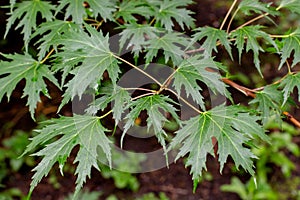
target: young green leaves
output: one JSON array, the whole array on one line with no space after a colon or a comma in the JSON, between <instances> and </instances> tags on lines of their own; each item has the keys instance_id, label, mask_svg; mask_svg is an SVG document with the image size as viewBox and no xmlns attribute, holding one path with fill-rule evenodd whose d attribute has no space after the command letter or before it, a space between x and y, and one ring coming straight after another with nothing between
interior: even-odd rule
<instances>
[{"instance_id":1,"label":"young green leaves","mask_svg":"<svg viewBox=\"0 0 300 200\"><path fill-rule=\"evenodd\" d=\"M296 30L285 37L283 39L283 47L281 50L281 61L279 66L279 70L286 61L292 54L293 51L293 62L291 66L292 67L296 65L296 64L300 62L300 28L296 29Z\"/></svg>"},{"instance_id":2,"label":"young green leaves","mask_svg":"<svg viewBox=\"0 0 300 200\"><path fill-rule=\"evenodd\" d=\"M23 92L23 97L28 96L27 103L32 118L34 119L34 114L37 103L40 101L40 95L41 91L46 96L50 97L48 93L47 86L44 80L45 77L58 87L60 87L56 79L53 74L50 70L50 66L40 63L34 59L28 54L23 55L19 54L10 55L0 54L11 61L0 61L0 74L2 77L0 80L0 102L5 94L9 101L9 99L13 90L14 90L19 82L25 78L26 82Z\"/></svg>"},{"instance_id":3,"label":"young green leaves","mask_svg":"<svg viewBox=\"0 0 300 200\"><path fill-rule=\"evenodd\" d=\"M193 36L193 41L200 41L205 38L205 39L201 47L203 48L207 57L211 57L213 49L216 52L218 52L217 48L217 44L219 43L223 45L229 54L232 59L231 46L231 42L228 40L229 36L224 30L220 30L215 28L209 27L202 27L195 29L196 32Z\"/></svg>"},{"instance_id":4,"label":"young green leaves","mask_svg":"<svg viewBox=\"0 0 300 200\"><path fill-rule=\"evenodd\" d=\"M67 32L54 42L60 43L63 47L62 48L63 51L57 55L64 65L71 65L74 69L70 73L74 74L73 79L69 81L65 95L66 100L65 101L66 103L69 99L73 99L77 94L80 98L89 86L93 88L96 84L97 86L97 82L103 78L103 73L107 70L108 73L113 83L116 83L117 78L120 71L119 69L118 62L114 55L110 50L109 45L109 37L102 34L102 32L98 32L97 30L86 24L86 28L87 32L82 30L71 32Z\"/></svg>"},{"instance_id":5,"label":"young green leaves","mask_svg":"<svg viewBox=\"0 0 300 200\"><path fill-rule=\"evenodd\" d=\"M202 170L206 168L206 158L208 153L214 156L212 138L216 138L218 142L218 159L221 165L220 170L221 172L229 155L232 157L237 167L242 166L242 168L254 176L253 159L257 157L250 151L251 150L243 145L247 144L252 138L259 137L264 140L268 141L268 137L266 136L262 127L257 122L259 118L255 116L249 115L245 109L235 106L227 106L222 105L202 113L184 122L183 128L177 131L175 136L171 143L170 149L181 146L176 159L178 159L188 154L186 166L191 166L191 172L193 180L198 180L202 174Z\"/></svg>"},{"instance_id":6,"label":"young green leaves","mask_svg":"<svg viewBox=\"0 0 300 200\"><path fill-rule=\"evenodd\" d=\"M206 110L202 95L201 94L202 89L197 81L201 81L205 84L215 93L217 92L222 95L227 96L227 91L224 83L220 79L222 78L218 72L218 68L215 62L210 58L203 58L200 56L193 56L183 60L178 66L174 75L174 81L173 86L174 84L175 89L179 95L183 85L184 89L187 95L191 95L194 101L200 106L202 110Z\"/></svg>"},{"instance_id":7,"label":"young green leaves","mask_svg":"<svg viewBox=\"0 0 300 200\"><path fill-rule=\"evenodd\" d=\"M265 124L269 121L272 116L275 115L275 120L276 118L279 122L282 110L281 112L281 107L283 100L282 92L278 90L276 85L272 85L270 86L266 86L263 90L256 93L256 97L249 103L252 104L257 103L258 105L257 110L261 113L262 119L262 123Z\"/></svg>"},{"instance_id":8,"label":"young green leaves","mask_svg":"<svg viewBox=\"0 0 300 200\"><path fill-rule=\"evenodd\" d=\"M250 50L252 50L254 58L254 63L256 68L261 75L259 55L259 51L264 52L263 48L261 46L258 41L258 39L263 39L274 46L276 49L277 47L275 43L269 35L265 32L261 30L262 26L257 25L255 26L249 26L243 27L231 33L232 38L235 38L235 44L238 50L239 54L239 60L241 59L241 55L244 49L245 44L246 46L246 53Z\"/></svg>"},{"instance_id":9,"label":"young green leaves","mask_svg":"<svg viewBox=\"0 0 300 200\"><path fill-rule=\"evenodd\" d=\"M283 97L284 95L283 104L282 102L283 106L287 101L290 96L290 92L291 94L294 90L294 88L297 88L298 92L298 100L300 103L300 74L299 72L295 74L290 74L282 80L282 81L279 86L283 88Z\"/></svg>"},{"instance_id":10,"label":"young green leaves","mask_svg":"<svg viewBox=\"0 0 300 200\"><path fill-rule=\"evenodd\" d=\"M55 6L46 1L37 0L33 0L31 1L23 1L20 3L16 3L12 5L10 16L7 23L5 35L4 37L6 37L13 24L18 20L19 20L18 25L17 24L16 29L23 27L22 32L24 36L25 47L27 51L29 39L33 30L35 30L37 26L36 22L37 14L40 13L42 17L46 19L46 21L52 21L53 17L53 15L52 11L56 10L55 9Z\"/></svg>"},{"instance_id":11,"label":"young green leaves","mask_svg":"<svg viewBox=\"0 0 300 200\"><path fill-rule=\"evenodd\" d=\"M38 135L34 137L24 153L24 155L40 145L44 145L52 139L60 135L60 138L55 141L48 144L42 149L32 155L38 156L42 156L43 158L39 164L32 170L35 171L31 185L30 192L34 191L33 190L43 177L47 175L55 163L58 162L61 173L63 173L63 167L72 150L75 146L79 145L80 147L75 160L74 163L79 163L74 174L77 174L76 187L76 193L78 192L86 180L86 177L91 175L91 168L94 167L99 170L97 161L98 159L98 153L97 148L100 147L105 154L109 164L111 165L111 152L110 141L105 134L108 130L102 125L98 117L76 115L72 117L62 117L58 119L53 119L45 122L47 126L40 130Z\"/></svg>"}]
</instances>

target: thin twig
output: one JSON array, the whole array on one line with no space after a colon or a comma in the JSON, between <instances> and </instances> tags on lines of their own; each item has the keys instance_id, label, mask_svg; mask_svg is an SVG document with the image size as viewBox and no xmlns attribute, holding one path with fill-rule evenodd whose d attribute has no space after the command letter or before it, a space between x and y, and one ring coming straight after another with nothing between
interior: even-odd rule
<instances>
[{"instance_id":1,"label":"thin twig","mask_svg":"<svg viewBox=\"0 0 300 200\"><path fill-rule=\"evenodd\" d=\"M263 14L262 14L246 22L235 29L234 31L242 28L245 26L246 26L256 21L269 15L269 13L265 13Z\"/></svg>"},{"instance_id":2,"label":"thin twig","mask_svg":"<svg viewBox=\"0 0 300 200\"><path fill-rule=\"evenodd\" d=\"M174 91L168 88L165 89L168 91L169 91L175 95L187 105L198 113L200 113L198 114L204 113L198 109L189 103L189 102L179 95Z\"/></svg>"},{"instance_id":3,"label":"thin twig","mask_svg":"<svg viewBox=\"0 0 300 200\"><path fill-rule=\"evenodd\" d=\"M283 113L287 118L287 119L293 123L293 124L299 128L300 128L300 122L296 119L289 113L285 111Z\"/></svg>"},{"instance_id":4,"label":"thin twig","mask_svg":"<svg viewBox=\"0 0 300 200\"><path fill-rule=\"evenodd\" d=\"M149 24L151 26L152 26L156 19L155 17L154 17Z\"/></svg>"},{"instance_id":5,"label":"thin twig","mask_svg":"<svg viewBox=\"0 0 300 200\"><path fill-rule=\"evenodd\" d=\"M292 74L291 66L290 65L287 59L286 62L288 70L288 74Z\"/></svg>"},{"instance_id":6,"label":"thin twig","mask_svg":"<svg viewBox=\"0 0 300 200\"><path fill-rule=\"evenodd\" d=\"M256 96L255 92L252 92L256 90L251 89L241 86L234 82L226 78L223 78L222 81L227 84L231 86L241 92L247 96L249 96L253 98L257 97ZM284 115L288 118L287 119L297 127L300 128L300 122L289 113L285 111L284 110L283 115Z\"/></svg>"},{"instance_id":7,"label":"thin twig","mask_svg":"<svg viewBox=\"0 0 300 200\"><path fill-rule=\"evenodd\" d=\"M163 83L162 85L163 85L159 91L160 92L166 88L168 87L172 80L172 79L179 68L175 70L172 72L172 75L171 73Z\"/></svg>"},{"instance_id":8,"label":"thin twig","mask_svg":"<svg viewBox=\"0 0 300 200\"><path fill-rule=\"evenodd\" d=\"M51 50L46 56L40 63L41 64L43 64L50 56L54 51L55 49L54 48L52 49Z\"/></svg>"},{"instance_id":9,"label":"thin twig","mask_svg":"<svg viewBox=\"0 0 300 200\"><path fill-rule=\"evenodd\" d=\"M112 114L112 110L109 111L103 115L98 117L98 119L102 119L109 115L111 112Z\"/></svg>"},{"instance_id":10,"label":"thin twig","mask_svg":"<svg viewBox=\"0 0 300 200\"><path fill-rule=\"evenodd\" d=\"M232 16L228 24L226 31L226 33L229 33L229 30L232 23L235 17L238 12L238 9L237 9Z\"/></svg>"},{"instance_id":11,"label":"thin twig","mask_svg":"<svg viewBox=\"0 0 300 200\"><path fill-rule=\"evenodd\" d=\"M241 92L246 96L251 96L249 97L255 98L255 94L254 91L250 89L239 85L231 80L230 80L226 78L222 78L222 81L227 84L231 86L237 90Z\"/></svg>"},{"instance_id":12,"label":"thin twig","mask_svg":"<svg viewBox=\"0 0 300 200\"><path fill-rule=\"evenodd\" d=\"M143 74L154 81L155 82L161 87L162 87L162 84L156 79L152 76L136 66L124 59L112 53L112 56L125 63L129 65L130 66Z\"/></svg>"},{"instance_id":13,"label":"thin twig","mask_svg":"<svg viewBox=\"0 0 300 200\"><path fill-rule=\"evenodd\" d=\"M151 93L146 93L130 99L132 100L130 101L133 101L140 98L147 96L153 95L156 93L149 92Z\"/></svg>"},{"instance_id":14,"label":"thin twig","mask_svg":"<svg viewBox=\"0 0 300 200\"><path fill-rule=\"evenodd\" d=\"M122 88L125 90L137 90L150 92L154 93L158 91L144 88Z\"/></svg>"},{"instance_id":15,"label":"thin twig","mask_svg":"<svg viewBox=\"0 0 300 200\"><path fill-rule=\"evenodd\" d=\"M239 0L234 0L234 1L231 6L226 15L219 29L222 30L228 18L234 7L238 1Z\"/></svg>"}]
</instances>

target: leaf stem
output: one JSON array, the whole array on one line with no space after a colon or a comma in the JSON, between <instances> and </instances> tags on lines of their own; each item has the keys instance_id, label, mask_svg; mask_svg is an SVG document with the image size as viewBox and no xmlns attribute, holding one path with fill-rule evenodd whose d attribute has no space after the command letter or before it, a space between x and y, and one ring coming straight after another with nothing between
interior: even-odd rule
<instances>
[{"instance_id":1,"label":"leaf stem","mask_svg":"<svg viewBox=\"0 0 300 200\"><path fill-rule=\"evenodd\" d=\"M155 17L154 17L149 24L151 26L152 26L156 19Z\"/></svg>"},{"instance_id":2,"label":"leaf stem","mask_svg":"<svg viewBox=\"0 0 300 200\"><path fill-rule=\"evenodd\" d=\"M56 49L52 48L51 50L46 56L40 63L41 64L43 64L50 56L54 51Z\"/></svg>"},{"instance_id":3,"label":"leaf stem","mask_svg":"<svg viewBox=\"0 0 300 200\"><path fill-rule=\"evenodd\" d=\"M103 19L97 24L96 29L98 30L101 25L103 24L104 20Z\"/></svg>"},{"instance_id":4,"label":"leaf stem","mask_svg":"<svg viewBox=\"0 0 300 200\"><path fill-rule=\"evenodd\" d=\"M155 93L158 91L144 88L122 88L125 90L137 90L150 92Z\"/></svg>"},{"instance_id":5,"label":"leaf stem","mask_svg":"<svg viewBox=\"0 0 300 200\"><path fill-rule=\"evenodd\" d=\"M133 101L140 98L147 96L148 96L156 94L155 92L153 93L146 93L130 99L132 100L130 101Z\"/></svg>"},{"instance_id":6,"label":"leaf stem","mask_svg":"<svg viewBox=\"0 0 300 200\"><path fill-rule=\"evenodd\" d=\"M178 68L172 72L173 73L169 75L162 85L161 89L159 90L161 91L168 87L171 82L173 78L175 73L177 72L179 68Z\"/></svg>"},{"instance_id":7,"label":"leaf stem","mask_svg":"<svg viewBox=\"0 0 300 200\"><path fill-rule=\"evenodd\" d=\"M174 91L168 88L164 88L169 91L175 95L179 98L187 105L195 111L200 114L205 113L201 111L195 107L182 97L179 95Z\"/></svg>"},{"instance_id":8,"label":"leaf stem","mask_svg":"<svg viewBox=\"0 0 300 200\"><path fill-rule=\"evenodd\" d=\"M269 13L265 13L263 14L262 14L246 22L235 29L234 31L242 28L245 26L246 26L256 21L269 15Z\"/></svg>"},{"instance_id":9,"label":"leaf stem","mask_svg":"<svg viewBox=\"0 0 300 200\"><path fill-rule=\"evenodd\" d=\"M222 30L230 14L238 1L239 0L234 0L234 1L231 6L226 15L220 27L220 30Z\"/></svg>"},{"instance_id":10,"label":"leaf stem","mask_svg":"<svg viewBox=\"0 0 300 200\"><path fill-rule=\"evenodd\" d=\"M254 22L269 15L271 13L265 13L263 14L262 14L248 21L237 28L234 30L237 30ZM276 11L280 10L282 8L280 6L276 8Z\"/></svg>"},{"instance_id":11,"label":"leaf stem","mask_svg":"<svg viewBox=\"0 0 300 200\"><path fill-rule=\"evenodd\" d=\"M102 119L109 115L111 112L112 114L112 110L109 111L103 115L98 117L98 119Z\"/></svg>"},{"instance_id":12,"label":"leaf stem","mask_svg":"<svg viewBox=\"0 0 300 200\"><path fill-rule=\"evenodd\" d=\"M290 65L287 59L286 62L288 70L288 74L292 74L291 66Z\"/></svg>"},{"instance_id":13,"label":"leaf stem","mask_svg":"<svg viewBox=\"0 0 300 200\"><path fill-rule=\"evenodd\" d=\"M272 34L268 35L272 38L286 38L291 36L291 34L285 35L270 35Z\"/></svg>"},{"instance_id":14,"label":"leaf stem","mask_svg":"<svg viewBox=\"0 0 300 200\"><path fill-rule=\"evenodd\" d=\"M235 17L239 10L238 8L237 11L236 9L230 20L227 27L226 32L229 33L229 30L232 23Z\"/></svg>"},{"instance_id":15,"label":"leaf stem","mask_svg":"<svg viewBox=\"0 0 300 200\"><path fill-rule=\"evenodd\" d=\"M239 85L228 79L224 78L223 77L222 81L227 84L231 86L241 92L247 96L254 98L256 97L256 95L255 93L257 89L250 89ZM289 113L285 111L283 111L283 115L285 115L290 122L293 123L296 127L300 128L300 122ZM280 80L282 80L286 77L284 77ZM275 84L274 82L273 84Z\"/></svg>"},{"instance_id":16,"label":"leaf stem","mask_svg":"<svg viewBox=\"0 0 300 200\"><path fill-rule=\"evenodd\" d=\"M119 60L129 65L130 66L143 74L154 81L155 82L161 87L162 87L162 84L156 79L152 76L136 66L124 59L112 53L111 53L113 57L114 57Z\"/></svg>"}]
</instances>

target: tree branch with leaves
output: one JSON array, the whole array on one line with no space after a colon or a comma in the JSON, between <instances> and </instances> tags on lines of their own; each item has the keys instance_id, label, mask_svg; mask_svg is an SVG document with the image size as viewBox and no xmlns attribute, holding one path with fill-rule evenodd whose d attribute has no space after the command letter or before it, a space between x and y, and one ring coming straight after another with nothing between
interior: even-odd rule
<instances>
[{"instance_id":1,"label":"tree branch with leaves","mask_svg":"<svg viewBox=\"0 0 300 200\"><path fill-rule=\"evenodd\" d=\"M282 114L286 116L292 123L299 127L299 122L284 109L291 101L291 95L297 87L298 93L298 104L300 100L300 72L294 69L300 60L300 29L292 27L290 33L268 33L269 27L260 25L260 19L279 18L282 10L300 15L300 0L283 0L278 3L269 4L254 0L233 1L219 28L209 27L195 27L191 11L186 7L194 1L156 0L128 1L90 0L81 1L63 0L56 4L47 1L30 0L18 2L11 1L5 36L9 35L12 28L21 29L25 46L23 54L1 54L3 58L0 63L0 101L6 95L8 100L20 81L26 79L22 97L27 97L27 105L34 121L36 104L41 101L40 94L49 97L45 78L63 92L62 101L57 112L76 97L80 98L88 91L93 93L96 97L84 114L68 117L62 116L42 122L44 127L38 130L24 154L34 151L37 146L43 148L32 155L42 157L40 163L33 169L34 173L30 189L29 196L37 185L57 162L61 172L74 146L80 146L74 162L77 164L75 175L77 175L75 197L91 173L92 166L98 170L99 148L104 152L108 163L113 163L111 156L111 147L112 141L108 138L115 132L106 127L103 122L111 114L116 127L121 120L126 121L122 135L121 145L126 135L126 131L132 127L141 112L146 110L148 115L147 126L153 128L158 142L166 152L179 148L176 159L187 157L186 166L190 166L195 188L206 166L206 157L210 154L215 156L213 138L217 141L218 149L216 153L222 170L229 156L233 158L235 165L255 176L253 160L257 158L247 145L258 139L269 141L263 126L274 116L280 124ZM279 82L265 86L259 90L252 89L236 84L231 79L230 66L216 61L215 55L222 51L221 47L225 49L230 59L234 60L233 50L237 50L239 64L244 53L252 52L253 66L263 78L260 56L263 52L278 55L279 59L278 70L286 66L289 72ZM140 72L140 76L148 78L158 85L158 89L152 89L131 87L123 88L118 85L118 81L129 67ZM172 68L172 73L162 82L137 66L158 62ZM170 96L162 94L166 91L174 95L198 114L186 120L181 120L174 100ZM203 85L213 92L226 97L229 101L225 104L210 108L203 95ZM247 108L232 101L232 95L227 89L228 84L248 96L255 97ZM164 130L164 124L171 119L161 114L168 112L180 127L173 133L169 133ZM117 42L118 49L113 50L110 39L116 31L120 33ZM247 17L248 20L234 27L236 16ZM129 90L139 90L146 93L135 97L130 96ZM193 99L196 107L181 95L182 89ZM194 30L191 38L184 36L185 30ZM130 58L120 55L122 51L128 52ZM28 47L36 49L37 54L30 52ZM107 111L107 107L114 102L114 107ZM104 25L111 27L108 31ZM201 47L193 45L198 42ZM125 110L129 111L124 117Z\"/></svg>"}]
</instances>

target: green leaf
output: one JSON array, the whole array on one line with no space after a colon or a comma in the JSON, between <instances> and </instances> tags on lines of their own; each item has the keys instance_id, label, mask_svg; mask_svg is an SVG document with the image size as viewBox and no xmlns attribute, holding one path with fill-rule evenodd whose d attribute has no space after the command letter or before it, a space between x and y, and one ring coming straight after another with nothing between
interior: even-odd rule
<instances>
[{"instance_id":1,"label":"green leaf","mask_svg":"<svg viewBox=\"0 0 300 200\"><path fill-rule=\"evenodd\" d=\"M38 28L31 36L31 38L34 38L39 35L43 36L35 43L40 45L38 46L39 52L39 60L43 60L42 59L46 54L49 50L52 45L54 47L53 48L57 49L58 44L54 42L57 39L62 35L67 32L75 32L79 30L80 28L79 26L74 24L67 21L58 20L54 20L54 21L42 23Z\"/></svg>"},{"instance_id":2,"label":"green leaf","mask_svg":"<svg viewBox=\"0 0 300 200\"><path fill-rule=\"evenodd\" d=\"M146 63L148 63L152 62L153 58L157 55L159 50L162 50L164 55L165 61L166 64L170 58L175 65L180 63L183 59L182 57L184 54L184 49L189 43L188 39L184 37L182 37L182 34L174 32L170 32L170 33L163 34L159 37L152 38L146 42L147 47L145 47L147 51L145 58L146 58Z\"/></svg>"},{"instance_id":3,"label":"green leaf","mask_svg":"<svg viewBox=\"0 0 300 200\"><path fill-rule=\"evenodd\" d=\"M49 65L41 64L35 60L28 54L23 55L19 54L13 54L15 55L7 54L1 54L1 55L12 61L0 61L0 76L3 76L0 80L0 102L3 97L5 93L9 101L9 99L13 90L15 89L17 85L22 79L26 79L26 83L24 88L24 92L22 98L28 96L27 103L32 118L34 119L34 112L37 104L40 100L40 94L41 92L48 97L49 97L47 86L44 80L46 78L59 87L56 79L53 74L49 69Z\"/></svg>"},{"instance_id":4,"label":"green leaf","mask_svg":"<svg viewBox=\"0 0 300 200\"><path fill-rule=\"evenodd\" d=\"M167 135L164 129L163 130L164 123L168 121L167 117L161 113L170 113L177 123L180 124L180 121L176 112L177 111L174 106L175 102L169 98L165 96L157 95L153 95L149 96L143 97L129 103L127 107L131 111L125 116L126 122L121 140L121 144L123 143L123 139L126 133L130 127L134 126L136 120L141 112L146 109L148 116L147 122L148 132L152 126L153 127L155 136L156 136L160 144L166 149L166 144L165 139Z\"/></svg>"},{"instance_id":5,"label":"green leaf","mask_svg":"<svg viewBox=\"0 0 300 200\"><path fill-rule=\"evenodd\" d=\"M33 138L31 143L25 153L26 153L39 145L42 145L58 136L62 136L54 142L48 144L42 149L33 155L43 157L41 161L33 170L35 173L31 184L30 191L32 192L41 179L48 174L50 170L56 162L59 162L61 171L66 161L66 158L69 157L70 153L75 146L80 145L80 148L75 159L74 163L78 162L78 165L75 174L77 174L76 187L76 191L77 193L86 180L86 176L90 177L91 169L93 167L100 170L97 163L97 156L98 158L97 148L100 147L105 153L110 165L111 165L111 154L110 141L105 134L106 130L100 122L98 117L76 115L72 117L63 117L46 121L46 125L44 129L38 130L39 134Z\"/></svg>"},{"instance_id":6,"label":"green leaf","mask_svg":"<svg viewBox=\"0 0 300 200\"><path fill-rule=\"evenodd\" d=\"M179 95L183 85L187 94L192 96L193 100L199 104L202 110L206 110L204 104L203 97L200 92L202 90L197 81L201 81L207 85L213 92L218 92L224 96L228 96L226 88L224 83L220 80L221 78L220 74L217 71L218 69L216 63L210 58L203 59L199 56L194 56L186 59L181 62L176 70L176 72L174 75L174 81L173 86L174 84L175 89ZM209 68L217 72L208 71L207 69Z\"/></svg>"},{"instance_id":7,"label":"green leaf","mask_svg":"<svg viewBox=\"0 0 300 200\"><path fill-rule=\"evenodd\" d=\"M221 105L203 113L184 122L182 129L178 130L172 141L169 149L172 149L179 145L182 145L176 158L177 159L188 154L186 166L191 166L191 171L193 180L199 179L202 174L202 170L206 168L206 160L207 154L213 155L213 149L212 138L215 137L218 142L218 152L221 172L229 154L233 159L237 168L241 166L252 175L254 175L253 164L252 159L257 157L252 154L250 150L244 146L254 135L258 135L265 139L263 128L257 123L257 117L245 113L245 110L237 106L230 106L228 107ZM241 121L243 125L239 124Z\"/></svg>"},{"instance_id":8,"label":"green leaf","mask_svg":"<svg viewBox=\"0 0 300 200\"><path fill-rule=\"evenodd\" d=\"M70 17L72 17L72 21L78 24L82 24L84 21L85 16L86 18L86 11L83 4L86 2L89 4L90 8L95 15L95 18L97 18L99 14L106 22L107 19L112 20L113 20L113 14L112 14L115 10L114 5L115 7L114 1L105 0L101 0L101 4L99 1L95 0L61 0L59 5L56 10L56 14L67 6L65 13L65 20L69 18Z\"/></svg>"},{"instance_id":9,"label":"green leaf","mask_svg":"<svg viewBox=\"0 0 300 200\"><path fill-rule=\"evenodd\" d=\"M132 23L134 24L126 24L121 27L125 29L120 33L121 37L120 39L120 43L121 49L128 42L126 49L131 49L135 56L138 56L139 52L141 52L143 48L146 44L146 40L151 39L158 37L156 34L159 32L157 28L149 26L150 25L144 24L138 24Z\"/></svg>"},{"instance_id":10,"label":"green leaf","mask_svg":"<svg viewBox=\"0 0 300 200\"><path fill-rule=\"evenodd\" d=\"M248 192L245 184L238 179L238 178L234 176L234 177L231 178L231 182L230 184L226 184L221 186L221 191L226 192L233 192L238 194L241 199L248 199Z\"/></svg>"},{"instance_id":11,"label":"green leaf","mask_svg":"<svg viewBox=\"0 0 300 200\"><path fill-rule=\"evenodd\" d=\"M130 96L128 92L124 89L118 86L112 86L104 95L99 98L98 98L87 108L86 112L89 114L95 115L98 111L98 110L102 110L102 111L107 107L110 102L114 102L112 109L113 114L113 118L115 119L117 125L120 120L121 120L121 116L125 109L127 104L130 100ZM104 93L99 93L102 94Z\"/></svg>"},{"instance_id":12,"label":"green leaf","mask_svg":"<svg viewBox=\"0 0 300 200\"><path fill-rule=\"evenodd\" d=\"M231 33L231 37L235 40L235 44L238 49L239 55L239 62L240 62L242 51L243 53L245 42L246 44L246 53L250 50L252 50L254 58L254 63L256 68L260 74L261 76L262 74L260 68L259 51L264 52L263 48L262 48L257 40L259 39L263 39L274 46L276 48L277 48L276 44L268 34L261 30L259 30L263 27L259 25L254 25L256 26L246 26L239 29Z\"/></svg>"},{"instance_id":13,"label":"green leaf","mask_svg":"<svg viewBox=\"0 0 300 200\"><path fill-rule=\"evenodd\" d=\"M278 90L276 85L269 85L271 86L267 86L261 91L256 93L256 97L249 103L252 104L256 103L258 104L258 108L257 109L261 112L262 120L263 124L265 124L270 120L270 116L275 115L277 120L281 120L280 115L281 117L281 112L280 105L282 105L283 98L282 93Z\"/></svg>"},{"instance_id":14,"label":"green leaf","mask_svg":"<svg viewBox=\"0 0 300 200\"><path fill-rule=\"evenodd\" d=\"M289 98L291 92L293 92L294 88L297 87L298 91L298 100L300 103L300 73L295 73L297 74L290 74L283 79L279 86L279 87L283 87L284 94L283 92L284 99L282 105L284 105L288 99L288 96Z\"/></svg>"},{"instance_id":15,"label":"green leaf","mask_svg":"<svg viewBox=\"0 0 300 200\"><path fill-rule=\"evenodd\" d=\"M23 27L22 32L20 32L24 34L24 39L26 51L27 51L28 47L29 40L33 29L34 30L35 30L37 25L36 22L37 14L40 13L42 17L46 19L46 21L52 21L53 16L52 12L55 8L53 4L52 6L49 2L45 1L37 0L33 0L31 1L23 1L19 3L14 4L15 9L9 14L11 15L8 19L8 21L6 27L6 31L4 37L6 37L10 29L14 23L18 20L19 20L18 25L17 24L16 29Z\"/></svg>"},{"instance_id":16,"label":"green leaf","mask_svg":"<svg viewBox=\"0 0 300 200\"><path fill-rule=\"evenodd\" d=\"M255 0L244 0L240 2L237 9L242 11L243 13L247 15L251 15L251 11L252 12L259 14L266 13L274 14L274 11L272 11L268 8L269 6L268 4L260 2L261 1Z\"/></svg>"},{"instance_id":17,"label":"green leaf","mask_svg":"<svg viewBox=\"0 0 300 200\"><path fill-rule=\"evenodd\" d=\"M185 25L189 28L194 26L193 18L190 15L194 13L190 11L185 8L187 5L193 3L193 1L189 0L175 1L177 0L165 0L161 1L153 0L148 0L148 4L150 5L153 10L153 14L156 20L156 25L160 24L161 26L165 27L167 31L172 31L174 26L174 24L172 20L174 20L179 24L182 29L184 29L184 25Z\"/></svg>"},{"instance_id":18,"label":"green leaf","mask_svg":"<svg viewBox=\"0 0 300 200\"><path fill-rule=\"evenodd\" d=\"M146 0L125 0L120 3L119 8L116 12L116 18L118 18L122 17L123 19L126 23L128 22L131 24L137 21L137 17L136 19L135 15L145 16L143 17L149 18L153 13L150 8Z\"/></svg>"},{"instance_id":19,"label":"green leaf","mask_svg":"<svg viewBox=\"0 0 300 200\"><path fill-rule=\"evenodd\" d=\"M213 49L216 52L218 52L217 47L217 42L220 42L225 48L229 54L232 59L231 46L229 45L231 45L230 41L228 39L229 35L223 30L220 30L212 27L201 27L194 30L197 31L193 36L193 41L200 41L205 38L205 39L201 47L205 50L205 52L206 56L211 57Z\"/></svg>"},{"instance_id":20,"label":"green leaf","mask_svg":"<svg viewBox=\"0 0 300 200\"><path fill-rule=\"evenodd\" d=\"M70 72L75 75L74 76L67 85L67 89L65 95L66 100L63 102L67 102L69 99L73 99L77 94L80 98L88 87L94 88L95 85L97 85L99 80L102 80L104 71L107 71L111 80L115 84L117 80L119 72L120 72L117 59L115 58L113 53L109 49L109 36L103 36L102 32L97 32L97 30L93 28L86 24L87 33L83 31L73 32L72 33L68 32L64 34L61 38L56 41L62 45L63 51L57 55L61 58L63 65L70 65L77 67Z\"/></svg>"},{"instance_id":21,"label":"green leaf","mask_svg":"<svg viewBox=\"0 0 300 200\"><path fill-rule=\"evenodd\" d=\"M278 10L282 8L284 8L288 9L293 12L300 14L300 0L282 0L280 3L280 4L277 9Z\"/></svg>"},{"instance_id":22,"label":"green leaf","mask_svg":"<svg viewBox=\"0 0 300 200\"><path fill-rule=\"evenodd\" d=\"M297 28L294 32L288 35L287 37L283 38L283 47L281 50L281 61L279 66L279 70L282 66L291 55L293 51L293 62L291 66L291 67L295 66L299 61L300 63L300 28Z\"/></svg>"}]
</instances>

